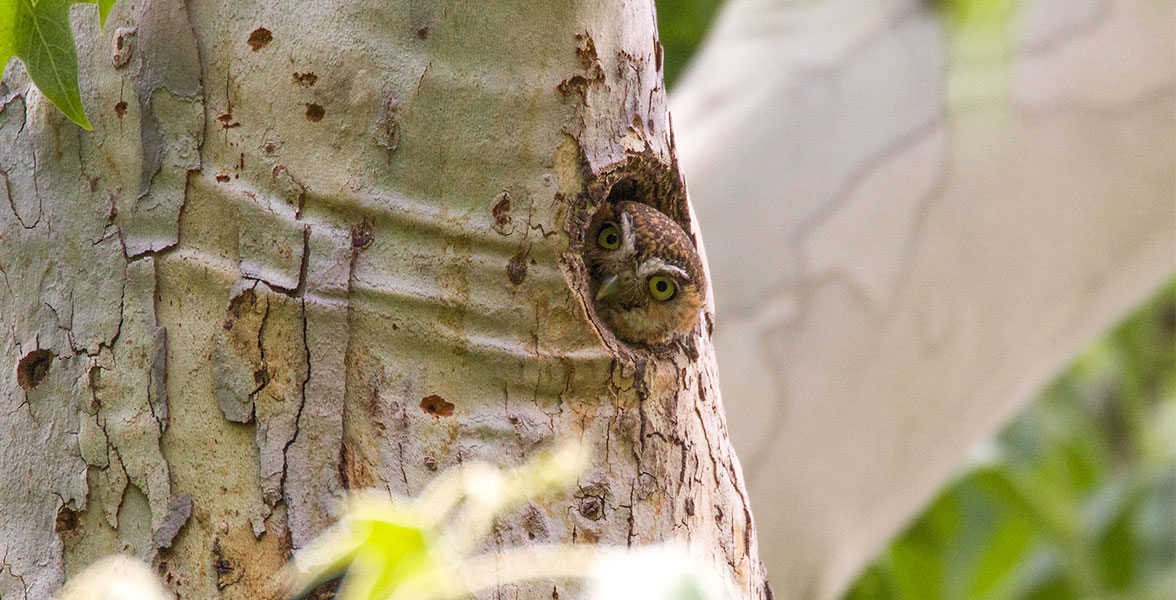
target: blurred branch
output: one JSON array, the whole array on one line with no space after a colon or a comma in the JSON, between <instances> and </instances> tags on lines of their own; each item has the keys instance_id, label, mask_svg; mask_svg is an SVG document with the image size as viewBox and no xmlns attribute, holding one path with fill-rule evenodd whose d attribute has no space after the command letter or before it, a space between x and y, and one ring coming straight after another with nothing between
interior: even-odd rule
<instances>
[{"instance_id":1,"label":"blurred branch","mask_svg":"<svg viewBox=\"0 0 1176 600\"><path fill-rule=\"evenodd\" d=\"M996 433L1074 356L1170 277L1176 236L1176 65L1171 2L1025 0L1015 3L947 2L947 22L923 0L785 2L780 0L731 0L670 98L680 157L706 244L717 308L714 334L732 435L746 470L764 556L782 595L795 598L836 598L860 569L942 486L976 446Z\"/></svg>"}]
</instances>

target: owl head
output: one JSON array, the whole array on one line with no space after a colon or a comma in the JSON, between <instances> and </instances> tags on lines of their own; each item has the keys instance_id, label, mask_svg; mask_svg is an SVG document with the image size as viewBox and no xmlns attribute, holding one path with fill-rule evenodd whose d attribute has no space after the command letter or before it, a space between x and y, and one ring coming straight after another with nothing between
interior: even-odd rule
<instances>
[{"instance_id":1,"label":"owl head","mask_svg":"<svg viewBox=\"0 0 1176 600\"><path fill-rule=\"evenodd\" d=\"M648 345L661 344L688 333L694 328L705 300L706 280L699 256L691 240L676 222L650 206L637 202L623 201L603 207L594 218L585 238L585 262L591 276L596 311L617 337L627 342Z\"/></svg>"}]
</instances>

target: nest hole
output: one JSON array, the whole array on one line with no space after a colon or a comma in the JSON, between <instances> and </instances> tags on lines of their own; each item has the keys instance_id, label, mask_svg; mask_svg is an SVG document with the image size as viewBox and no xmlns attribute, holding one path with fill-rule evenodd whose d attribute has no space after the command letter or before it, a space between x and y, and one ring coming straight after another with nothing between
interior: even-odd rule
<instances>
[{"instance_id":1,"label":"nest hole","mask_svg":"<svg viewBox=\"0 0 1176 600\"><path fill-rule=\"evenodd\" d=\"M17 383L26 391L34 389L44 381L48 374L54 355L50 350L38 349L26 354L17 364Z\"/></svg>"}]
</instances>

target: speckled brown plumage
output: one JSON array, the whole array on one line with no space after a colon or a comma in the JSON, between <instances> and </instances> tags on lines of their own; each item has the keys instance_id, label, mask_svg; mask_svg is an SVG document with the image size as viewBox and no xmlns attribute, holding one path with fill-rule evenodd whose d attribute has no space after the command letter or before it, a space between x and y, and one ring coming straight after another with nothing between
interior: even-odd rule
<instances>
[{"instance_id":1,"label":"speckled brown plumage","mask_svg":"<svg viewBox=\"0 0 1176 600\"><path fill-rule=\"evenodd\" d=\"M617 337L627 342L645 345L655 345L671 341L674 337L687 334L694 328L705 300L706 280L700 259L691 239L675 221L650 206L638 202L624 201L603 207L594 218L585 238L585 261L592 277L596 311ZM666 277L673 280L676 290L669 300L660 301L652 297L650 287L653 277ZM610 249L602 246L598 236L609 225L615 226L620 234L618 248Z\"/></svg>"}]
</instances>

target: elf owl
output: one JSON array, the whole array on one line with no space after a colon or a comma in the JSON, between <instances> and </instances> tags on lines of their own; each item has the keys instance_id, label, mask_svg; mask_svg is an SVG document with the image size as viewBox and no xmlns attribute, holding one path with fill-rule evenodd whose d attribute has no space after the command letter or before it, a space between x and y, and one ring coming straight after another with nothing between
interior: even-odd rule
<instances>
[{"instance_id":1,"label":"elf owl","mask_svg":"<svg viewBox=\"0 0 1176 600\"><path fill-rule=\"evenodd\" d=\"M594 218L585 238L585 261L592 278L596 312L619 339L627 342L645 345L658 345L690 332L696 324L705 299L706 281L700 258L690 239L677 223L664 214L645 204L624 200L604 207Z\"/></svg>"}]
</instances>

